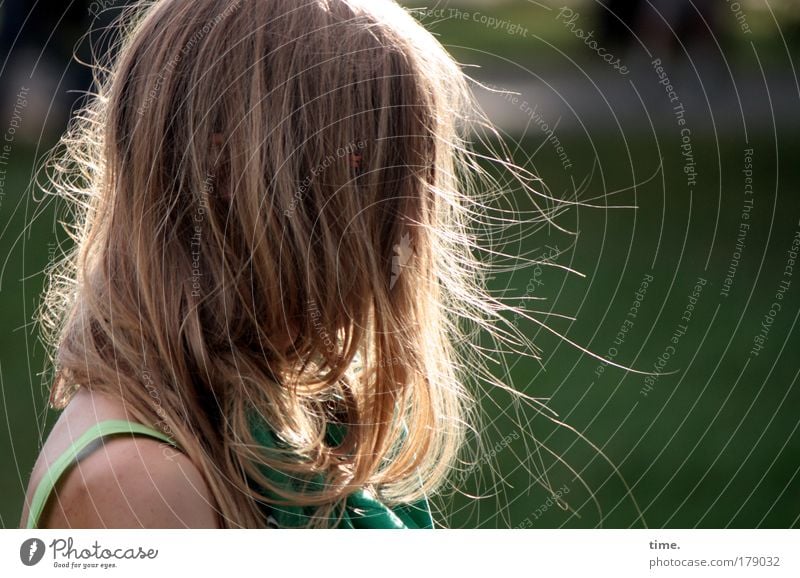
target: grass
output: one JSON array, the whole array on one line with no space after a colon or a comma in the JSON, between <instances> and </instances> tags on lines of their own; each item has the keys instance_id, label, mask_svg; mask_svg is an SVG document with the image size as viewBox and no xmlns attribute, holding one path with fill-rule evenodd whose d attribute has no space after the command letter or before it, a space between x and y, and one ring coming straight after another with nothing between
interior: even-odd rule
<instances>
[{"instance_id":1,"label":"grass","mask_svg":"<svg viewBox=\"0 0 800 578\"><path fill-rule=\"evenodd\" d=\"M583 278L545 267L538 275L531 271L495 278L495 289L521 296L535 275L535 296L548 299L537 308L577 317L575 321L539 317L581 347L638 371L655 372L654 364L671 344L670 358L660 370L675 375L659 375L648 392L644 376L606 365L524 319L519 325L543 351L541 363L513 355L509 381L530 396L549 398L548 404L567 426L558 426L531 411L518 414L508 394L490 393L484 406L492 425L485 432L489 446L524 428L544 445L540 448L522 434L506 447L463 488L468 493L488 496L482 501L457 497L451 505L456 526L626 527L643 525L636 503L649 527L796 527L800 508L796 500L798 440L795 407L800 397L797 387L796 335L793 329L798 313L797 286L791 288L771 329L765 349L757 357L750 354L763 317L770 310L798 224L797 168L790 166L775 175L774 143L756 139L756 198L745 248L728 297L720 294L736 244L743 197L742 150L733 141L721 146L721 172L706 174L690 197L678 166L665 162L665 192L660 177L632 191L608 199L610 205L636 205L638 209L578 209L565 217L580 232L573 246L557 260L587 275ZM630 168L618 152L620 143L597 142L608 191L627 185ZM652 143L633 141L632 163L646 175L659 159ZM547 506L550 493L531 481L530 469L549 489L570 488L564 496L570 510ZM570 237L543 230L531 247L570 247ZM698 141L699 166L712 167L716 146L713 141ZM634 318L627 316L645 275L654 277ZM698 277L707 280L686 324L683 320ZM567 146L574 158L591 158L589 148L571 140ZM539 173L557 178L560 166L544 162ZM781 158L793 158L795 145L781 150ZM688 326L676 343L670 341L680 325ZM493 469L507 477L506 484L496 484ZM629 330L614 343L623 324ZM589 190L604 191L596 181Z\"/></svg>"}]
</instances>

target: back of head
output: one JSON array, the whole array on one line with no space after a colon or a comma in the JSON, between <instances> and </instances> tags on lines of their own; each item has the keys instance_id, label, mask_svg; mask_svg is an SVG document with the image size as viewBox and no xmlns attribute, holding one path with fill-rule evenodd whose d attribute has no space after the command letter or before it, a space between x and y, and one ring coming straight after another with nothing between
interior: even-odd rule
<instances>
[{"instance_id":1,"label":"back of head","mask_svg":"<svg viewBox=\"0 0 800 578\"><path fill-rule=\"evenodd\" d=\"M465 366L453 347L469 331L460 320L482 323L495 312L480 283L482 268L472 252L474 219L480 219L479 199L472 197L462 171L474 162L466 153L464 132L475 109L462 71L436 40L402 8L388 0L161 0L139 4L126 16L118 54L100 76L100 91L75 122L67 138L68 161L53 182L77 209L76 248L53 278L44 315L56 353L52 404L63 407L76 384L111 392L125 399L141 418L169 430L204 470L227 526L258 526L264 523L249 481L263 480L254 464L266 464L298 476L324 475L327 485L317 493L280 494L290 502L329 506L356 487L370 486L389 502L410 501L441 486L463 440L469 398L462 383ZM292 457L259 449L247 424L254 410L292 450ZM328 444L324 433L332 423L347 427L342 444Z\"/></svg>"}]
</instances>

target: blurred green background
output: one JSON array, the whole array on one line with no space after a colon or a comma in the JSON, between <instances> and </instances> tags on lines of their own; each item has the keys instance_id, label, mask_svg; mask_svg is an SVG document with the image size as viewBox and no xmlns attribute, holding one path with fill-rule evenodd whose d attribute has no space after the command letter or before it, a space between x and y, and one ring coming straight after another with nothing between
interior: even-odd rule
<instances>
[{"instance_id":1,"label":"blurred green background","mask_svg":"<svg viewBox=\"0 0 800 578\"><path fill-rule=\"evenodd\" d=\"M509 1L406 3L462 64L476 81L475 92L490 118L496 122L515 161L535 173L553 196L586 202L564 212L556 221L573 235L545 225L508 252L539 257L545 264L493 277L491 287L515 303L528 303L536 319L567 338L573 345L528 319L513 320L541 348L541 362L511 353L496 367L498 376L551 409L538 411L500 390L482 391L484 451L477 466L455 476L453 495L436 498L439 519L454 527L797 527L800 519L800 440L798 422L800 355L795 327L800 311L800 271L790 270L792 242L800 232L800 142L800 87L795 73L800 24L792 2L741 2L736 12L728 2L537 2ZM44 280L42 272L62 235L52 203L42 202L31 180L38 162L63 129L68 110L88 78L62 49L114 11L98 18L87 2L63 21L41 18L31 31L3 11L3 102L0 108L0 131L6 131L21 110L21 126L12 140L0 202L0 390L4 423L0 437L0 527L17 527L31 465L56 415L45 407L47 364L33 319ZM652 62L659 58L679 99L671 102ZM642 372L666 371L654 379L605 364L584 350ZM745 195L745 150L751 151L753 195ZM506 199L520 210L531 210L531 202L522 195ZM602 59L609 53L629 69L625 75ZM24 107L15 106L21 87L31 88ZM516 92L518 99L489 91L486 86ZM57 31L40 62L47 31ZM754 338L766 334L762 350L754 352ZM679 125L675 105L683 105L685 124ZM691 296L699 278L705 283L693 303ZM742 216L746 198L753 200L746 221ZM548 263L563 265L584 275L571 274ZM684 170L689 165L697 175L692 182ZM769 317L776 301L782 309Z\"/></svg>"}]
</instances>

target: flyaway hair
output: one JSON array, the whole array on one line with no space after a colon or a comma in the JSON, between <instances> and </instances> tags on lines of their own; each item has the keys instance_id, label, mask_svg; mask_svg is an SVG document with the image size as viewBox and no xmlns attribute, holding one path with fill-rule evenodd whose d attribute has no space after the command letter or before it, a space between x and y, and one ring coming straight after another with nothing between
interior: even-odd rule
<instances>
[{"instance_id":1,"label":"flyaway hair","mask_svg":"<svg viewBox=\"0 0 800 578\"><path fill-rule=\"evenodd\" d=\"M487 369L500 344L533 356L536 352L508 319L519 310L486 291L486 276L525 259L503 255L491 241L521 226L504 195L509 193L480 163L492 162L517 182L537 207L531 177L504 156L482 158L470 148L470 134L487 124L474 99L467 76L436 39L405 10L390 0L162 0L138 3L124 13L113 59L96 68L97 88L74 119L51 160L45 190L65 200L73 247L53 269L39 317L53 353L52 407L64 407L78 386L121 398L134 417L173 436L206 477L224 527L265 527L264 503L319 506L321 524L353 488L366 487L388 503L407 503L445 488L471 427L477 427L476 391L505 384ZM265 466L300 480L325 479L315 491L290 492L263 476ZM255 414L290 451L269 450L256 444L251 426ZM342 428L344 438L332 444L326 436L332 426ZM545 209L526 215L529 222L548 217ZM266 498L259 486L278 498Z\"/></svg>"}]
</instances>

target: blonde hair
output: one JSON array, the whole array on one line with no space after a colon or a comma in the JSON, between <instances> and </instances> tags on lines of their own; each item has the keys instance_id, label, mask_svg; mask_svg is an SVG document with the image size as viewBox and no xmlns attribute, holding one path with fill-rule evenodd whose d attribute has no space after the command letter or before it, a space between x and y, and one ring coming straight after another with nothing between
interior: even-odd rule
<instances>
[{"instance_id":1,"label":"blonde hair","mask_svg":"<svg viewBox=\"0 0 800 578\"><path fill-rule=\"evenodd\" d=\"M207 478L223 527L264 527L262 502L316 506L327 513L356 487L370 487L389 504L410 502L443 488L477 416L468 381L506 386L492 377L476 341L482 331L530 352L514 324L497 325L513 307L490 295L485 286L492 234L514 221L490 208L502 195L467 141L470 129L485 122L461 67L409 13L390 0L162 0L138 3L125 17L117 54L107 67L97 67L98 91L72 122L49 173L52 192L68 200L75 247L52 271L40 318L55 354L51 406L64 407L78 386L118 396L137 419L170 433ZM263 476L262 465L301 479L323 475L326 484L318 491L292 492ZM255 441L248 416L255 410L292 452L268 452ZM332 423L347 426L341 445L328 444L324 434ZM507 159L488 157L524 182L524 178ZM252 487L254 481L281 499L273 501Z\"/></svg>"}]
</instances>

